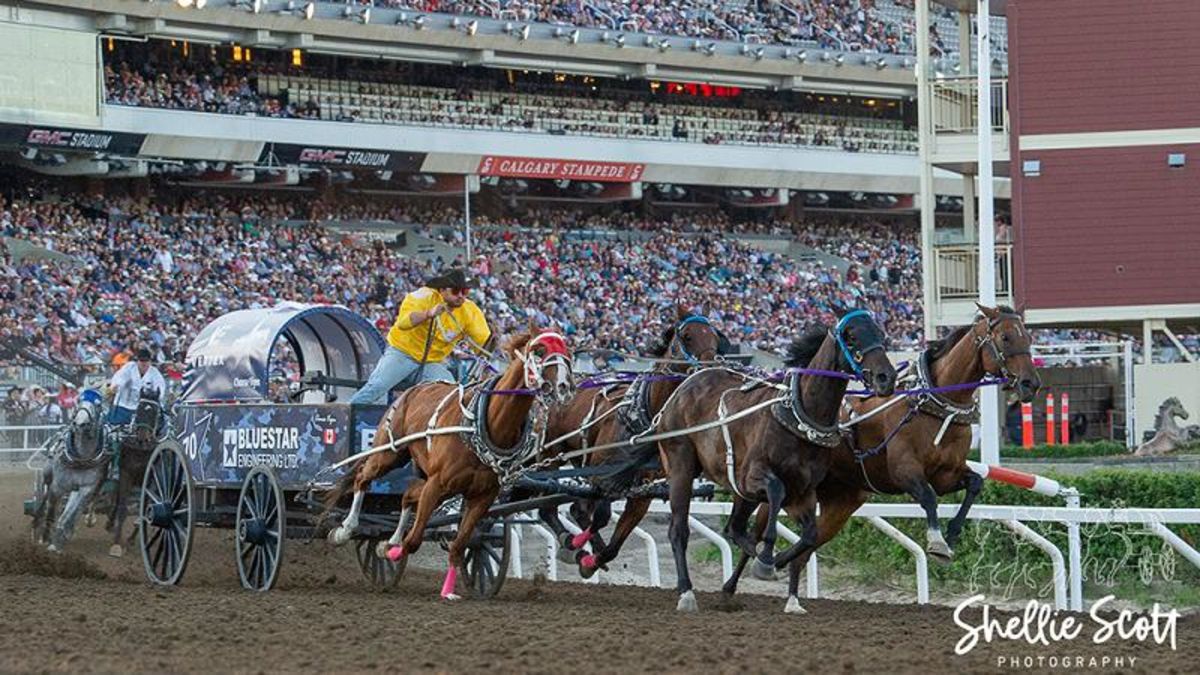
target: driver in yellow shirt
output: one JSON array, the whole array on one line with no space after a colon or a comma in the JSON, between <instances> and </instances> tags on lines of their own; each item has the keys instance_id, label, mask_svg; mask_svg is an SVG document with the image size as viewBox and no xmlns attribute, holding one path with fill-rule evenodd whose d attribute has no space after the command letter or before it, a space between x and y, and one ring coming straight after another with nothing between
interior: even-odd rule
<instances>
[{"instance_id":1,"label":"driver in yellow shirt","mask_svg":"<svg viewBox=\"0 0 1200 675\"><path fill-rule=\"evenodd\" d=\"M443 362L451 353L455 344L466 338L477 347L485 346L492 334L481 309L467 297L471 285L462 268L454 268L427 281L425 286L406 295L400 307L395 321L387 335L388 346L365 385L351 397L350 404L386 404L388 391L411 378L411 386L420 382L437 380L453 382L454 378Z\"/></svg>"}]
</instances>

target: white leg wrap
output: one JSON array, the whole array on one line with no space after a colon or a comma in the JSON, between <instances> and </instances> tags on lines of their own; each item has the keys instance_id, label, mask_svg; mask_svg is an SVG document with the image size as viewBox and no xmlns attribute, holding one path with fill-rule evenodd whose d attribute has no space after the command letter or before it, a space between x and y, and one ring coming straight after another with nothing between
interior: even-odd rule
<instances>
[{"instance_id":1,"label":"white leg wrap","mask_svg":"<svg viewBox=\"0 0 1200 675\"><path fill-rule=\"evenodd\" d=\"M787 600L784 611L787 614L806 614L807 612L801 605L796 595L790 595Z\"/></svg>"},{"instance_id":2,"label":"white leg wrap","mask_svg":"<svg viewBox=\"0 0 1200 675\"><path fill-rule=\"evenodd\" d=\"M698 605L693 591L690 590L680 595L677 606L677 611L686 612L698 612Z\"/></svg>"}]
</instances>

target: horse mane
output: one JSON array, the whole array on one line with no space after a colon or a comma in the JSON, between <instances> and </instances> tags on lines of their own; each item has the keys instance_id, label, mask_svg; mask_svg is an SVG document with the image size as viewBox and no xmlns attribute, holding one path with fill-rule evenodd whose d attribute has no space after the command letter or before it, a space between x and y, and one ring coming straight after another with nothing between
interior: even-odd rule
<instances>
[{"instance_id":1,"label":"horse mane","mask_svg":"<svg viewBox=\"0 0 1200 675\"><path fill-rule=\"evenodd\" d=\"M931 353L930 362L935 361L944 356L959 342L964 335L972 329L973 324L969 324L955 328L943 338L928 342L928 349Z\"/></svg>"},{"instance_id":2,"label":"horse mane","mask_svg":"<svg viewBox=\"0 0 1200 675\"><path fill-rule=\"evenodd\" d=\"M824 341L828 331L827 326L822 325L809 328L801 337L796 339L788 346L785 361L785 365L792 368L808 366L819 350Z\"/></svg>"},{"instance_id":3,"label":"horse mane","mask_svg":"<svg viewBox=\"0 0 1200 675\"><path fill-rule=\"evenodd\" d=\"M533 331L526 331L509 337L503 344L502 349L510 359L515 358L515 352L526 346L534 337Z\"/></svg>"}]
</instances>

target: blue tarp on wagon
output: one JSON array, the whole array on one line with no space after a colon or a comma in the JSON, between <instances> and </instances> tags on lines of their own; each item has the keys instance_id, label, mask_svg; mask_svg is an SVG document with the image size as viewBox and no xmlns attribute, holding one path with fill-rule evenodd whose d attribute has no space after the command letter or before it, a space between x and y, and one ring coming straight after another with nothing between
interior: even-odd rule
<instances>
[{"instance_id":1,"label":"blue tarp on wagon","mask_svg":"<svg viewBox=\"0 0 1200 675\"><path fill-rule=\"evenodd\" d=\"M321 372L328 377L365 382L383 352L386 343L374 326L363 317L341 306L282 303L270 308L241 310L226 314L209 323L193 341L187 352L188 371L182 398L183 402L222 401L262 402L267 401L272 353L280 338L287 341L298 359L301 373ZM334 390L339 400L346 400L353 392L353 387L339 387Z\"/></svg>"}]
</instances>

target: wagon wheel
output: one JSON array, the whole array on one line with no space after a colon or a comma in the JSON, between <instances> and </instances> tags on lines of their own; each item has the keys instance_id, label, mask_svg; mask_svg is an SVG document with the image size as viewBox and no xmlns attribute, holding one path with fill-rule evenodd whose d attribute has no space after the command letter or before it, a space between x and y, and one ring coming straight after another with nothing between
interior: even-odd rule
<instances>
[{"instance_id":1,"label":"wagon wheel","mask_svg":"<svg viewBox=\"0 0 1200 675\"><path fill-rule=\"evenodd\" d=\"M274 473L268 466L254 466L244 479L239 498L235 529L235 550L239 576L243 587L249 590L264 591L270 590L277 580L283 552L286 522L286 507L282 490Z\"/></svg>"},{"instance_id":2,"label":"wagon wheel","mask_svg":"<svg viewBox=\"0 0 1200 675\"><path fill-rule=\"evenodd\" d=\"M164 585L176 585L184 573L189 558L194 526L194 507L192 479L181 444L168 439L157 446L147 463L139 499L138 540L147 577L154 583Z\"/></svg>"},{"instance_id":3,"label":"wagon wheel","mask_svg":"<svg viewBox=\"0 0 1200 675\"><path fill-rule=\"evenodd\" d=\"M510 562L511 523L509 518L505 518L501 521L488 521L482 524L468 544L464 557L464 567L468 578L471 596L477 599L486 599L496 596L505 581Z\"/></svg>"},{"instance_id":4,"label":"wagon wheel","mask_svg":"<svg viewBox=\"0 0 1200 675\"><path fill-rule=\"evenodd\" d=\"M381 539L360 539L355 541L355 551L357 560L364 575L374 586L382 590L387 590L395 587L404 573L407 564L408 556L403 556L397 563L379 556L377 550L378 545L387 540Z\"/></svg>"}]
</instances>

